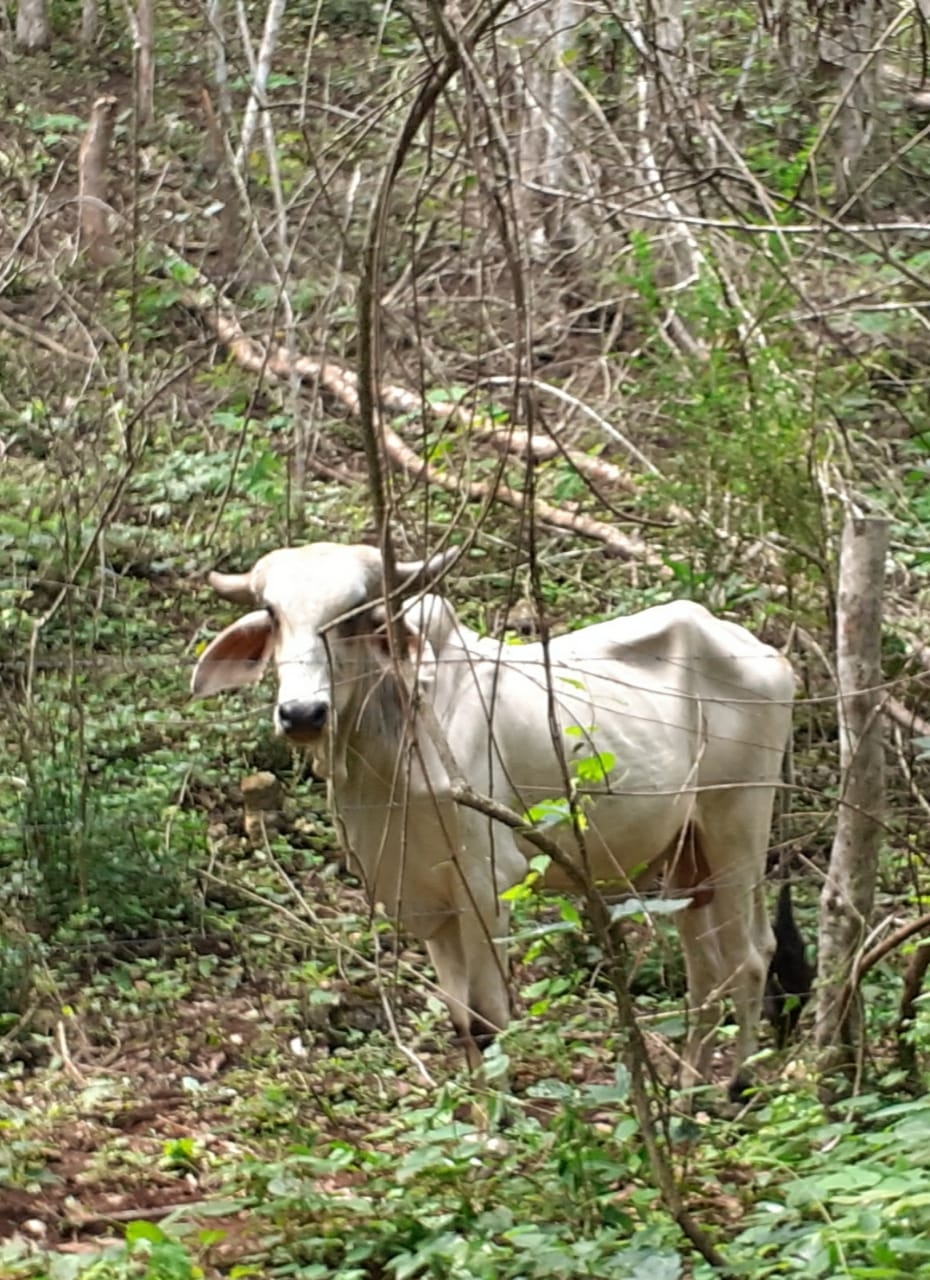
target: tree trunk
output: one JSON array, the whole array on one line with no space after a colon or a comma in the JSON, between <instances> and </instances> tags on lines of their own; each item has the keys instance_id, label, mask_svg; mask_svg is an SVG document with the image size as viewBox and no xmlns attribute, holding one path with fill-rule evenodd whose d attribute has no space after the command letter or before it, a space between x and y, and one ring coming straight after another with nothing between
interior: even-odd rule
<instances>
[{"instance_id":1,"label":"tree trunk","mask_svg":"<svg viewBox=\"0 0 930 1280\"><path fill-rule=\"evenodd\" d=\"M95 266L110 266L118 257L113 243L108 220L109 206L107 199L107 169L109 148L117 102L116 97L105 95L95 99L90 120L79 151L79 245L81 250Z\"/></svg>"},{"instance_id":2,"label":"tree trunk","mask_svg":"<svg viewBox=\"0 0 930 1280\"><path fill-rule=\"evenodd\" d=\"M266 110L266 87L271 68L271 62L278 38L285 11L286 0L269 0L262 39L257 58L253 57L252 48L245 8L240 0L237 9L245 52L249 62L252 80L249 96L244 113L240 140L235 159L236 167L242 172L246 171L253 136L260 110Z\"/></svg>"},{"instance_id":3,"label":"tree trunk","mask_svg":"<svg viewBox=\"0 0 930 1280\"><path fill-rule=\"evenodd\" d=\"M844 528L840 553L837 631L837 664L841 789L836 831L820 905L820 938L815 1038L826 1068L850 1065L851 1053L861 1042L861 1017L850 978L865 938L873 905L878 856L882 832L883 768L881 665L881 622L883 577L889 527L886 519L849 517Z\"/></svg>"},{"instance_id":4,"label":"tree trunk","mask_svg":"<svg viewBox=\"0 0 930 1280\"><path fill-rule=\"evenodd\" d=\"M874 131L880 60L875 54L878 6L875 0L822 0L816 15L818 26L819 76L833 84L831 119L835 117L832 147L834 166L834 191L840 200L846 199L854 188L858 171Z\"/></svg>"},{"instance_id":5,"label":"tree trunk","mask_svg":"<svg viewBox=\"0 0 930 1280\"><path fill-rule=\"evenodd\" d=\"M20 49L31 52L46 48L50 45L51 32L45 0L19 0L16 19L15 42Z\"/></svg>"},{"instance_id":6,"label":"tree trunk","mask_svg":"<svg viewBox=\"0 0 930 1280\"><path fill-rule=\"evenodd\" d=\"M515 148L533 250L545 256L549 247L570 248L576 240L567 201L551 193L577 188L579 144L573 127L577 104L571 77L566 66L582 16L580 0L552 0L543 6L532 0L521 0L522 15L513 26L512 60L516 82L516 109L513 132ZM533 188L548 188L548 193Z\"/></svg>"},{"instance_id":7,"label":"tree trunk","mask_svg":"<svg viewBox=\"0 0 930 1280\"><path fill-rule=\"evenodd\" d=\"M138 122L141 126L150 124L154 117L154 33L153 0L138 0L136 12L137 70L137 104Z\"/></svg>"},{"instance_id":8,"label":"tree trunk","mask_svg":"<svg viewBox=\"0 0 930 1280\"><path fill-rule=\"evenodd\" d=\"M97 0L82 0L81 19L81 42L86 47L92 46L96 42L99 25L99 17Z\"/></svg>"}]
</instances>

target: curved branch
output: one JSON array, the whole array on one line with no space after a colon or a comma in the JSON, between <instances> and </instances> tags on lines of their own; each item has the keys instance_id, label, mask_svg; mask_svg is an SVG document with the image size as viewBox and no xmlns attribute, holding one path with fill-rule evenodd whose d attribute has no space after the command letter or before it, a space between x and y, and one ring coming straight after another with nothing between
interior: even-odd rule
<instances>
[{"instance_id":1,"label":"curved branch","mask_svg":"<svg viewBox=\"0 0 930 1280\"><path fill-rule=\"evenodd\" d=\"M325 390L356 418L362 415L361 377L340 363L295 355L283 346L269 350L245 333L234 311L210 289L184 291L183 302L202 315L239 366L275 381L289 381L293 376L315 384ZM441 470L414 451L382 418L379 424L381 447L390 464L420 483L429 483L473 502L498 500L520 511L526 504L525 494L507 485L462 481ZM649 548L641 539L623 532L611 524L565 505L557 507L537 498L534 509L537 518L545 524L603 544L609 554L625 560L635 560L660 569L663 565L660 555ZM378 409L403 414L422 411L423 400L408 389L392 384L378 386ZM497 430L482 433L510 436L516 449L528 447L546 449L545 439L520 430L509 433ZM473 421L462 406L429 405L431 413L441 413L448 408L461 426ZM602 470L612 464L589 458L588 462ZM620 484L623 474L618 469L614 480ZM571 454L573 464L578 460Z\"/></svg>"},{"instance_id":2,"label":"curved branch","mask_svg":"<svg viewBox=\"0 0 930 1280\"><path fill-rule=\"evenodd\" d=\"M856 965L851 985L855 985L863 975L879 963L890 953L916 935L930 931L930 912L902 925L881 942L870 948Z\"/></svg>"},{"instance_id":3,"label":"curved branch","mask_svg":"<svg viewBox=\"0 0 930 1280\"><path fill-rule=\"evenodd\" d=\"M384 233L394 182L419 130L431 113L441 93L460 70L463 53L473 45L507 5L508 0L495 0L486 13L475 22L461 44L447 44L444 58L430 69L408 113L387 163L372 211L363 246L358 299L358 409L369 472L369 485L386 580L393 578L393 550L390 537L389 511L380 449L387 447L387 441L378 437L384 430L379 411L378 345L380 288Z\"/></svg>"}]
</instances>

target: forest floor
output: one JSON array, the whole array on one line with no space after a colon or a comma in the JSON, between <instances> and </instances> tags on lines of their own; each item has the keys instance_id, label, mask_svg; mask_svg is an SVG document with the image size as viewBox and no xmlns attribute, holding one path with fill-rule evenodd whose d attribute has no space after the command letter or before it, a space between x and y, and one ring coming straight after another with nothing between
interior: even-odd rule
<instances>
[{"instance_id":1,"label":"forest floor","mask_svg":"<svg viewBox=\"0 0 930 1280\"><path fill-rule=\"evenodd\" d=\"M243 198L222 183L237 136L220 137L210 33L199 8L161 7L156 121L135 129L132 34L116 10L90 55L60 30L50 53L4 60L6 115L0 155L0 1280L292 1280L708 1280L720 1270L693 1248L674 1197L747 1280L929 1280L930 999L903 1040L895 1034L906 948L864 976L862 1057L854 1095L833 1106L817 1079L808 1025L788 1052L760 1054L758 1092L741 1108L723 1101L732 1023L722 1026L713 1079L688 1115L670 1087L685 1029L681 954L666 918L632 927L635 1007L654 1069L653 1122L675 1184L662 1186L630 1102L629 1049L590 929L564 900L520 902L512 946L519 1017L488 1062L489 1088L467 1078L424 954L370 907L340 866L322 789L271 731L268 696L259 689L206 705L186 697L196 652L229 618L203 586L207 568L244 570L260 552L300 539L370 540L375 526L357 383L366 226L409 104L442 58L442 44L406 7L326 0L288 6L268 91L274 146L258 135L241 171ZM840 799L834 646L838 530L848 509L887 512L892 521L883 658L894 714L887 717L887 811L874 924L881 935L925 911L930 747L925 734L930 516L923 276L927 179L917 125L899 115L903 166L875 159L877 215L915 220L897 239L867 238L861 209L827 210L815 238L801 196L822 105L781 99L784 76L758 64L771 39L752 16L712 13L707 56L754 106L722 97L706 118L733 132L737 178L678 169L679 142L632 135L649 111L622 96L646 81L619 26L586 24L576 74L588 77L590 180L603 179L606 203L592 215L593 248L537 263L532 213L510 211L488 157L495 133L465 76L446 87L399 176L383 229L379 389L397 554L420 557L450 537L471 547L451 583L463 620L486 634L524 636L543 618L557 630L682 597L696 600L791 652L799 683L795 737L796 905L810 943ZM79 224L81 145L96 96L115 96L106 180L111 243L95 258ZM284 788L280 825L261 841L246 835L239 782L270 769ZM678 227L623 170L624 154L668 166L670 196L710 200ZM230 32L231 129L245 106L252 55ZM523 282L514 273L516 229L528 245ZM478 51L495 75L503 44ZM506 1110L489 1135L475 1116Z\"/></svg>"}]
</instances>

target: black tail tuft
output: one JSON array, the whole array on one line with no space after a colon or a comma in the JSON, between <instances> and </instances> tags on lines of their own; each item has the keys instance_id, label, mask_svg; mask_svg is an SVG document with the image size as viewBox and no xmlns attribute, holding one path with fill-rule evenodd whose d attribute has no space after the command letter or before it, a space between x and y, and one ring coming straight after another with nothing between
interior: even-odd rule
<instances>
[{"instance_id":1,"label":"black tail tuft","mask_svg":"<svg viewBox=\"0 0 930 1280\"><path fill-rule=\"evenodd\" d=\"M815 973L807 959L804 942L794 918L790 882L784 881L779 892L774 922L776 946L767 977L763 1011L775 1030L776 1042L779 1048L784 1047L794 1031L803 1008L809 998Z\"/></svg>"}]
</instances>

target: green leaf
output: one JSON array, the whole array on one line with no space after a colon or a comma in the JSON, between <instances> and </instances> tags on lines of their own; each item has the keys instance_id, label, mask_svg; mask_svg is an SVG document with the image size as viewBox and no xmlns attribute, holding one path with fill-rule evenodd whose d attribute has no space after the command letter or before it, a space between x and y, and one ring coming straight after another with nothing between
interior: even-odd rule
<instances>
[{"instance_id":1,"label":"green leaf","mask_svg":"<svg viewBox=\"0 0 930 1280\"><path fill-rule=\"evenodd\" d=\"M580 928L582 923L580 912L573 902L565 898L558 898L557 905L560 917L563 922L575 928Z\"/></svg>"},{"instance_id":2,"label":"green leaf","mask_svg":"<svg viewBox=\"0 0 930 1280\"><path fill-rule=\"evenodd\" d=\"M611 752L602 752L591 757L578 760L574 762L572 767L579 781L595 784L605 781L616 764L616 758Z\"/></svg>"},{"instance_id":3,"label":"green leaf","mask_svg":"<svg viewBox=\"0 0 930 1280\"><path fill-rule=\"evenodd\" d=\"M613 1084L602 1085L596 1084L586 1085L581 1091L581 1098L584 1104L593 1105L621 1104L627 1101L629 1094L630 1079L628 1070L622 1063L615 1068L615 1079Z\"/></svg>"},{"instance_id":4,"label":"green leaf","mask_svg":"<svg viewBox=\"0 0 930 1280\"><path fill-rule=\"evenodd\" d=\"M900 314L895 312L865 311L857 311L852 313L852 317L859 329L866 333L882 335L893 331L900 322Z\"/></svg>"},{"instance_id":5,"label":"green leaf","mask_svg":"<svg viewBox=\"0 0 930 1280\"><path fill-rule=\"evenodd\" d=\"M129 1223L126 1228L125 1235L127 1242L132 1243L140 1240L144 1240L154 1243L160 1243L169 1239L158 1225L146 1220L138 1220Z\"/></svg>"},{"instance_id":6,"label":"green leaf","mask_svg":"<svg viewBox=\"0 0 930 1280\"><path fill-rule=\"evenodd\" d=\"M691 906L691 898L665 898L655 897L646 899L640 898L630 898L612 905L609 912L611 922L622 919L638 916L661 916L677 914Z\"/></svg>"},{"instance_id":7,"label":"green leaf","mask_svg":"<svg viewBox=\"0 0 930 1280\"><path fill-rule=\"evenodd\" d=\"M571 822L571 809L570 802L566 799L562 798L542 801L525 811L524 815L531 826L543 829Z\"/></svg>"}]
</instances>

